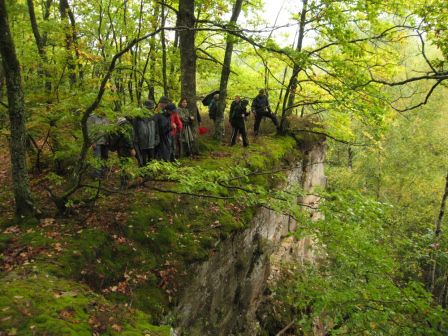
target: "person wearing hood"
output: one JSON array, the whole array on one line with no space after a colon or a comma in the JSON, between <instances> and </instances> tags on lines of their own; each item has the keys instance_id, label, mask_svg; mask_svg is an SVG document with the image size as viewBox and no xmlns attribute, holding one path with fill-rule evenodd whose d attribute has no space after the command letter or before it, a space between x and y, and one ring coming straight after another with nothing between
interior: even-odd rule
<instances>
[{"instance_id":1,"label":"person wearing hood","mask_svg":"<svg viewBox=\"0 0 448 336\"><path fill-rule=\"evenodd\" d=\"M245 122L246 117L250 114L247 111L248 99L241 100L239 96L236 96L234 101L231 106L230 113L230 123L232 127L231 146L235 145L237 139L239 134L241 134L243 141L243 146L246 147L249 145L246 129Z\"/></svg>"}]
</instances>

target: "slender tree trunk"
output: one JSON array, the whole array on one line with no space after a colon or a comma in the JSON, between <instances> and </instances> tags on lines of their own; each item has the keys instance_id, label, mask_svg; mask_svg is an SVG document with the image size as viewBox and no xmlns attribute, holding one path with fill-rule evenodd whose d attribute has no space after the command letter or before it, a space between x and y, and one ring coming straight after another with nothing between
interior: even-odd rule
<instances>
[{"instance_id":1,"label":"slender tree trunk","mask_svg":"<svg viewBox=\"0 0 448 336\"><path fill-rule=\"evenodd\" d=\"M446 176L444 193L442 197L439 213L435 221L435 229L434 233L435 235L434 244L437 244L441 235L441 229L444 216L445 215L446 203L448 196L448 173ZM435 257L431 268L431 278L430 289L433 294L435 294L436 284L435 285L436 280L437 262Z\"/></svg>"},{"instance_id":2,"label":"slender tree trunk","mask_svg":"<svg viewBox=\"0 0 448 336\"><path fill-rule=\"evenodd\" d=\"M168 96L169 95L168 91L167 72L167 54L166 45L165 32L163 29L160 36L162 49L162 70L163 88L164 96ZM165 4L166 3L162 2L161 13L161 27L163 28L165 27L166 19L165 8Z\"/></svg>"},{"instance_id":3,"label":"slender tree trunk","mask_svg":"<svg viewBox=\"0 0 448 336\"><path fill-rule=\"evenodd\" d=\"M83 78L83 73L81 65L79 62L80 55L79 54L79 47L76 24L75 17L73 13L67 0L60 0L59 6L61 17L63 24L67 21L66 37L67 59L71 62L68 67L73 69L71 81L73 84L77 82L77 74L80 80L84 79Z\"/></svg>"},{"instance_id":4,"label":"slender tree trunk","mask_svg":"<svg viewBox=\"0 0 448 336\"><path fill-rule=\"evenodd\" d=\"M138 107L142 105L141 95L141 91L140 80L144 81L146 66L141 75L141 79L139 79L138 73L139 63L141 56L141 46L137 45L136 51L133 54L133 77L135 89L135 93ZM139 12L138 25L138 29L137 38L141 37L141 31L143 16L143 0L140 0Z\"/></svg>"},{"instance_id":5,"label":"slender tree trunk","mask_svg":"<svg viewBox=\"0 0 448 336\"><path fill-rule=\"evenodd\" d=\"M348 167L351 171L353 168L353 158L354 154L353 150L351 146L348 146L347 152L348 156Z\"/></svg>"},{"instance_id":6,"label":"slender tree trunk","mask_svg":"<svg viewBox=\"0 0 448 336\"><path fill-rule=\"evenodd\" d=\"M196 61L195 38L195 31L193 30L195 26L195 18L194 16L195 0L179 0L179 7L177 23L177 27L179 31L180 68L181 80L181 96L186 97L189 101L191 106L196 106Z\"/></svg>"},{"instance_id":7,"label":"slender tree trunk","mask_svg":"<svg viewBox=\"0 0 448 336\"><path fill-rule=\"evenodd\" d=\"M291 114L294 103L296 90L298 85L298 81L297 79L298 75L302 69L299 64L295 63L293 67L293 72L287 87L283 101L282 114L280 122L280 133L285 133L288 127L288 118ZM302 5L302 9L300 17L299 28L299 32L297 42L296 51L301 52L302 50L305 31L306 19L308 8L308 0L303 0Z\"/></svg>"},{"instance_id":8,"label":"slender tree trunk","mask_svg":"<svg viewBox=\"0 0 448 336\"><path fill-rule=\"evenodd\" d=\"M0 53L5 73L8 101L8 108L11 132L10 143L10 152L12 167L12 174L16 211L16 215L20 218L34 216L34 206L29 186L26 159L26 143L27 135L25 123L25 106L21 80L20 66L16 54L15 47L10 30L7 16L5 0L0 0Z\"/></svg>"},{"instance_id":9,"label":"slender tree trunk","mask_svg":"<svg viewBox=\"0 0 448 336\"><path fill-rule=\"evenodd\" d=\"M224 128L224 112L226 104L228 80L230 75L232 54L235 38L231 34L227 34L226 48L224 58L221 75L220 84L220 91L217 114L216 118L215 127L215 138L222 140ZM243 0L236 0L233 9L231 18L228 27L231 29L235 27L238 18L241 11L242 5Z\"/></svg>"},{"instance_id":10,"label":"slender tree trunk","mask_svg":"<svg viewBox=\"0 0 448 336\"><path fill-rule=\"evenodd\" d=\"M41 59L42 64L40 68L39 72L42 73L45 80L45 90L48 95L51 93L52 84L51 83L51 75L48 70L44 69L48 63L48 60L45 49L46 39L47 41L46 34L42 37L39 31L36 18L33 0L27 0L28 10L30 18L30 21L32 29L39 55Z\"/></svg>"},{"instance_id":11,"label":"slender tree trunk","mask_svg":"<svg viewBox=\"0 0 448 336\"><path fill-rule=\"evenodd\" d=\"M68 13L70 11L68 1L66 0L59 0L59 10L61 18L62 23L65 29L66 58L67 65L69 72L70 85L75 85L77 81L76 66L76 62L72 54L73 46L74 43L73 38L73 34L71 31L72 29L70 25Z\"/></svg>"},{"instance_id":12,"label":"slender tree trunk","mask_svg":"<svg viewBox=\"0 0 448 336\"><path fill-rule=\"evenodd\" d=\"M170 89L173 91L178 91L179 87L177 86L178 80L178 55L179 35L177 31L175 31L175 34L172 48L170 56L170 68L168 77L169 79L170 85Z\"/></svg>"},{"instance_id":13,"label":"slender tree trunk","mask_svg":"<svg viewBox=\"0 0 448 336\"><path fill-rule=\"evenodd\" d=\"M149 60L149 70L150 74L149 75L148 98L156 102L155 95L155 82L156 60L156 39L155 35L150 38L149 44L149 49L147 61ZM153 15L156 19L159 15L160 7L156 4L154 7L154 13ZM156 23L153 28L155 29L158 27ZM140 84L143 85L143 80Z\"/></svg>"}]
</instances>

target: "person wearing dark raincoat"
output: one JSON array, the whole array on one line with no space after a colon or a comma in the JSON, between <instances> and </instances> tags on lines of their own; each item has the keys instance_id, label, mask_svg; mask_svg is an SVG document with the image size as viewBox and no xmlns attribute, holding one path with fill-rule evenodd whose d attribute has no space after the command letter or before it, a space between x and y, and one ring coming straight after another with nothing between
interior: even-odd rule
<instances>
[{"instance_id":1,"label":"person wearing dark raincoat","mask_svg":"<svg viewBox=\"0 0 448 336\"><path fill-rule=\"evenodd\" d=\"M278 121L274 113L272 113L267 96L264 89L261 89L258 95L253 99L252 106L252 110L255 114L254 135L257 136L259 132L260 123L264 117L271 119L277 129L279 126Z\"/></svg>"},{"instance_id":2,"label":"person wearing dark raincoat","mask_svg":"<svg viewBox=\"0 0 448 336\"><path fill-rule=\"evenodd\" d=\"M217 117L218 109L219 94L215 94L213 97L213 98L208 107L209 115L210 119L214 121L212 122L215 122Z\"/></svg>"},{"instance_id":3,"label":"person wearing dark raincoat","mask_svg":"<svg viewBox=\"0 0 448 336\"><path fill-rule=\"evenodd\" d=\"M171 134L170 136L171 130L171 113L165 109L166 105L167 104L161 105L160 102L158 108L160 112L155 115L154 118L159 136L159 142L155 149L155 157L159 160L170 161L172 155L171 154L172 145L171 144Z\"/></svg>"},{"instance_id":4,"label":"person wearing dark raincoat","mask_svg":"<svg viewBox=\"0 0 448 336\"><path fill-rule=\"evenodd\" d=\"M250 114L247 111L248 100L241 100L239 96L236 96L234 101L232 102L230 110L230 123L232 127L231 146L235 145L237 139L239 134L241 134L243 141L243 146L246 147L249 145L246 129L245 122L246 117Z\"/></svg>"},{"instance_id":5,"label":"person wearing dark raincoat","mask_svg":"<svg viewBox=\"0 0 448 336\"><path fill-rule=\"evenodd\" d=\"M148 112L148 115L144 117L139 117L132 119L132 124L134 131L134 137L133 141L136 152L137 158L140 166L144 166L151 160L155 158L155 148L158 144L159 140L159 136L157 131L156 122L154 121L154 117L150 114L154 112L154 102L150 100L146 100L144 105Z\"/></svg>"}]
</instances>

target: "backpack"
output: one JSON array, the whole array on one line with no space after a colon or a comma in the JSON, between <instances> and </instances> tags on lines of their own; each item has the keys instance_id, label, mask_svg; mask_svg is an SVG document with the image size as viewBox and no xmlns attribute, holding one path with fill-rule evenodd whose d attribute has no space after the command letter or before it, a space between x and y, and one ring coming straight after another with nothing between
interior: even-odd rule
<instances>
[{"instance_id":1,"label":"backpack","mask_svg":"<svg viewBox=\"0 0 448 336\"><path fill-rule=\"evenodd\" d=\"M119 120L117 123L118 129L108 134L108 146L109 150L114 151L118 151L120 147L128 147L132 146L130 140L130 134L129 134L131 127L130 123L124 118Z\"/></svg>"}]
</instances>

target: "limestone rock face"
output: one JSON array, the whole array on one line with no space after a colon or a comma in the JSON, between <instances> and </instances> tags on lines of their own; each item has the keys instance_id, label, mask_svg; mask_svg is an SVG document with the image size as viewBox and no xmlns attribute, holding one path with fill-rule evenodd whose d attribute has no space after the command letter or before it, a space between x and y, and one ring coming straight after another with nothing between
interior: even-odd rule
<instances>
[{"instance_id":1,"label":"limestone rock face","mask_svg":"<svg viewBox=\"0 0 448 336\"><path fill-rule=\"evenodd\" d=\"M301 264L305 261L312 262L316 259L312 238L308 237L298 240L287 234L297 229L297 224L292 218L261 207L254 218L250 227L234 234L220 244L217 252L206 261L194 266L190 283L185 287L175 310L176 324L175 335L256 335L260 333L257 317L257 310L264 297L268 282L276 281L280 265L285 262ZM287 175L287 184L301 184L305 190L311 192L317 188L325 188L326 181L323 164L325 156L325 144L317 143L304 153L304 159ZM311 207L317 207L319 200L317 196L310 195L297 200ZM312 218L318 218L319 213L306 207Z\"/></svg>"}]
</instances>

